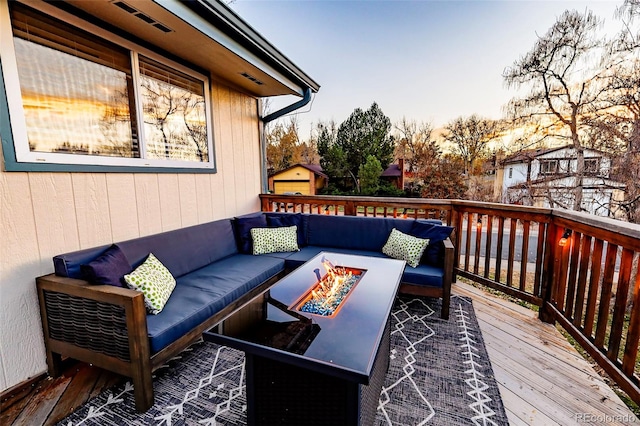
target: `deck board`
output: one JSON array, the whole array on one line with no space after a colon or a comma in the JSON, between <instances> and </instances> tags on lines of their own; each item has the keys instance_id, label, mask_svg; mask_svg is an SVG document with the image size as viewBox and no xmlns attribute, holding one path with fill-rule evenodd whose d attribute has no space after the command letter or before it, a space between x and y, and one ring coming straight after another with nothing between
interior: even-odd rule
<instances>
[{"instance_id":1,"label":"deck board","mask_svg":"<svg viewBox=\"0 0 640 426\"><path fill-rule=\"evenodd\" d=\"M510 424L515 426L532 425L580 425L575 413L584 412L621 421L606 424L626 424L623 419L632 419L633 414L590 365L567 341L554 326L540 322L536 312L472 286L458 282L453 284L453 293L473 298L475 310L500 391ZM33 386L31 392L17 394L11 401L3 401L0 425L53 425L85 400L121 381L122 377L95 367L79 364L66 371L59 379L47 379Z\"/></svg>"},{"instance_id":2,"label":"deck board","mask_svg":"<svg viewBox=\"0 0 640 426\"><path fill-rule=\"evenodd\" d=\"M473 298L474 307L510 423L516 425L580 425L577 413L586 413L611 420L608 424L629 424L624 420L634 418L632 413L585 359L575 350L554 326L540 322L533 311L474 287L458 282L453 285L453 293Z\"/></svg>"}]
</instances>

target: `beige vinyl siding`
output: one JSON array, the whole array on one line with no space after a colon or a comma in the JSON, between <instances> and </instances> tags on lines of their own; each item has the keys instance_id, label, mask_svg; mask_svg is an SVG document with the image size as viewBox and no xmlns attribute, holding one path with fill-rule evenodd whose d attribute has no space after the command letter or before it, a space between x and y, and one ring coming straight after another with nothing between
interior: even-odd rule
<instances>
[{"instance_id":1,"label":"beige vinyl siding","mask_svg":"<svg viewBox=\"0 0 640 426\"><path fill-rule=\"evenodd\" d=\"M8 173L0 170L0 325L0 392L46 370L46 363L35 283L36 277L53 271L52 255L151 234L259 210L260 174L260 155L257 99L247 96L212 80L212 106L215 153L218 170L216 174L121 173Z\"/></svg>"}]
</instances>

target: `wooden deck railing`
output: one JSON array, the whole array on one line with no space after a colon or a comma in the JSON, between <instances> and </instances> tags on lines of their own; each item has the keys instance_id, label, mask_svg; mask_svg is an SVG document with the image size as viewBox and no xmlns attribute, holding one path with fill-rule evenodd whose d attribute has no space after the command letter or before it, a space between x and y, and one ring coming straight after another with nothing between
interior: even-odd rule
<instances>
[{"instance_id":1,"label":"wooden deck railing","mask_svg":"<svg viewBox=\"0 0 640 426\"><path fill-rule=\"evenodd\" d=\"M640 404L640 267L640 226L605 218L562 210L456 200L325 196L291 196L265 194L260 196L263 211L277 211L389 217L403 217L408 219L437 218L454 227L453 239L456 252L454 274L498 290L539 307L539 318L543 321L560 324L594 359L636 403ZM559 245L563 236L568 236L566 244Z\"/></svg>"}]
</instances>

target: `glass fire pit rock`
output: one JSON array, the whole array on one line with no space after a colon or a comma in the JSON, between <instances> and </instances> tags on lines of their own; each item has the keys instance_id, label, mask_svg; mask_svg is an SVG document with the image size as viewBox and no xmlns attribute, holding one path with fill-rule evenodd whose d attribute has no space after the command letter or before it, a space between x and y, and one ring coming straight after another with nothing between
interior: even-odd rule
<instances>
[{"instance_id":1,"label":"glass fire pit rock","mask_svg":"<svg viewBox=\"0 0 640 426\"><path fill-rule=\"evenodd\" d=\"M340 308L356 285L360 281L366 270L340 266L333 266L329 260L323 260L322 264L326 270L326 274L321 277L319 268L314 270L318 280L300 299L294 306L294 310L307 313L329 317L335 316L339 312Z\"/></svg>"}]
</instances>

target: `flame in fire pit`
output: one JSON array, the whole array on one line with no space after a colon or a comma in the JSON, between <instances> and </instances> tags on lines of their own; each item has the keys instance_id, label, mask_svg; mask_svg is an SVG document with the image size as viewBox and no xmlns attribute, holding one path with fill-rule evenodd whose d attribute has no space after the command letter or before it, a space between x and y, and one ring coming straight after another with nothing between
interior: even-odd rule
<instances>
[{"instance_id":1,"label":"flame in fire pit","mask_svg":"<svg viewBox=\"0 0 640 426\"><path fill-rule=\"evenodd\" d=\"M323 258L322 264L326 271L325 275L321 277L319 269L314 270L318 280L309 291L307 291L296 305L296 310L303 312L326 316L335 316L352 290L362 277L366 270L339 266L334 266L330 261Z\"/></svg>"}]
</instances>

